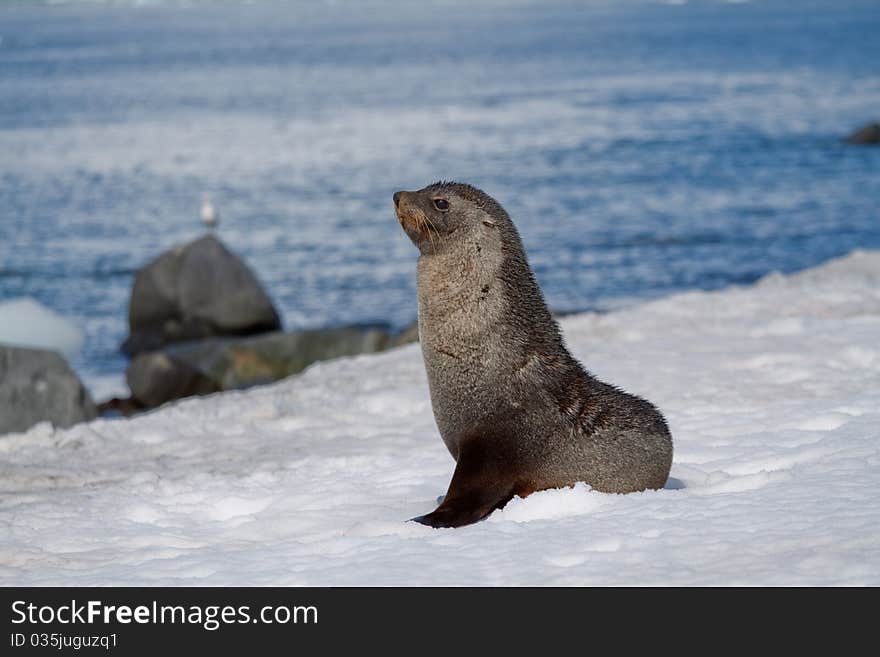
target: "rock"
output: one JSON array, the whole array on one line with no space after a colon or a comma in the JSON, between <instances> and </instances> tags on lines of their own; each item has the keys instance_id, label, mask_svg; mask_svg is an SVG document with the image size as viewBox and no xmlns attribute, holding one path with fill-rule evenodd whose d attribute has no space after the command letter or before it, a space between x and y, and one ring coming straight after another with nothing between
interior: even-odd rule
<instances>
[{"instance_id":1,"label":"rock","mask_svg":"<svg viewBox=\"0 0 880 657\"><path fill-rule=\"evenodd\" d=\"M272 302L248 267L211 234L166 252L141 269L136 275L129 307L130 334L122 346L122 351L130 356L157 349L169 343L199 339L214 336L240 336L278 330L282 326Z\"/></svg>"},{"instance_id":2,"label":"rock","mask_svg":"<svg viewBox=\"0 0 880 657\"><path fill-rule=\"evenodd\" d=\"M384 350L391 342L388 331L381 327L348 327L339 329L273 333L245 338L212 338L201 341L171 345L162 351L139 355L130 365L127 376L133 399L144 406L153 407L172 399L224 390L239 389L275 381L297 373L316 361Z\"/></svg>"},{"instance_id":3,"label":"rock","mask_svg":"<svg viewBox=\"0 0 880 657\"><path fill-rule=\"evenodd\" d=\"M149 352L138 355L130 364L126 372L126 379L131 392L131 398L134 404L146 408L154 408L174 399L217 392L220 388L215 385L199 371L186 363L163 352Z\"/></svg>"},{"instance_id":4,"label":"rock","mask_svg":"<svg viewBox=\"0 0 880 657\"><path fill-rule=\"evenodd\" d=\"M391 346L396 347L420 341L419 340L419 332L418 321L416 320L393 337Z\"/></svg>"},{"instance_id":5,"label":"rock","mask_svg":"<svg viewBox=\"0 0 880 657\"><path fill-rule=\"evenodd\" d=\"M846 143L862 145L876 144L880 144L880 122L876 122L867 125L856 131L845 139Z\"/></svg>"},{"instance_id":6,"label":"rock","mask_svg":"<svg viewBox=\"0 0 880 657\"><path fill-rule=\"evenodd\" d=\"M97 417L96 408L88 392L63 358L57 352L0 345L0 434L24 431L41 421L49 421L54 425L62 428Z\"/></svg>"},{"instance_id":7,"label":"rock","mask_svg":"<svg viewBox=\"0 0 880 657\"><path fill-rule=\"evenodd\" d=\"M101 402L96 405L99 415L105 417L128 417L146 409L132 397L122 398L115 397Z\"/></svg>"},{"instance_id":8,"label":"rock","mask_svg":"<svg viewBox=\"0 0 880 657\"><path fill-rule=\"evenodd\" d=\"M281 332L235 340L208 340L186 349L172 349L172 356L204 374L222 389L236 389L273 381L298 373L316 361L381 351L389 345L390 338L387 331L378 327L348 327L328 330L309 330L285 333Z\"/></svg>"}]
</instances>

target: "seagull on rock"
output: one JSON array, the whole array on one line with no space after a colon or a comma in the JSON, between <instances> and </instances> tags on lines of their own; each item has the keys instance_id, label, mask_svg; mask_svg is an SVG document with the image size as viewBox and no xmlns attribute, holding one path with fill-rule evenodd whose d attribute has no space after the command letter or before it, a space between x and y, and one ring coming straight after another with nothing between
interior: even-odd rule
<instances>
[{"instance_id":1,"label":"seagull on rock","mask_svg":"<svg viewBox=\"0 0 880 657\"><path fill-rule=\"evenodd\" d=\"M219 222L219 215L216 210L210 199L206 194L203 197L201 208L201 222L208 228L215 228Z\"/></svg>"}]
</instances>

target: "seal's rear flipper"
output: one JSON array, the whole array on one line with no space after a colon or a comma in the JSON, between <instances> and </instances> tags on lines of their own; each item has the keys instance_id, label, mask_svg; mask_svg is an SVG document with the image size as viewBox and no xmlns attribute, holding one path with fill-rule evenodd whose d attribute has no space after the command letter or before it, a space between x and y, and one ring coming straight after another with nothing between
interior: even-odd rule
<instances>
[{"instance_id":1,"label":"seal's rear flipper","mask_svg":"<svg viewBox=\"0 0 880 657\"><path fill-rule=\"evenodd\" d=\"M481 450L464 450L459 457L448 491L441 504L432 513L414 518L412 520L435 528L464 526L481 520L497 509L502 508L514 495L517 489L506 463L493 458Z\"/></svg>"}]
</instances>

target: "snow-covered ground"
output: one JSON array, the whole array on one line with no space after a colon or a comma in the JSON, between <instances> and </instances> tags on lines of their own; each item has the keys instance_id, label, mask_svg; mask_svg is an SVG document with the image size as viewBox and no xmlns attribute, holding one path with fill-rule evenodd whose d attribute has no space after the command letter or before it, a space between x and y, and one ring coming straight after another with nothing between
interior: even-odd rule
<instances>
[{"instance_id":1,"label":"snow-covered ground","mask_svg":"<svg viewBox=\"0 0 880 657\"><path fill-rule=\"evenodd\" d=\"M381 354L318 364L298 377L259 389L185 401L130 420L101 420L60 432L43 425L0 442L0 584L420 585L742 584L880 584L880 252L860 252L788 278L773 274L752 287L684 294L612 314L568 316L562 323L570 348L598 375L655 401L668 416L675 440L675 459L668 489L624 496L595 493L583 486L516 499L482 523L455 530L434 530L405 520L431 510L447 484L454 466L434 427L419 349L414 345Z\"/></svg>"}]
</instances>

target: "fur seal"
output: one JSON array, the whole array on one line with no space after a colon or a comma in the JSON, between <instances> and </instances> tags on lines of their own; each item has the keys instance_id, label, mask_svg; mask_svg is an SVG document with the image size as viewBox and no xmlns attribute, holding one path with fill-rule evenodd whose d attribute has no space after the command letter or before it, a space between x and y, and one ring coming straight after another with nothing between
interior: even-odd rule
<instances>
[{"instance_id":1,"label":"fur seal","mask_svg":"<svg viewBox=\"0 0 880 657\"><path fill-rule=\"evenodd\" d=\"M417 276L420 339L435 419L443 440L457 464L446 495L435 511L413 520L435 527L457 527L479 521L518 495L585 482L598 491L620 493L663 488L672 463L672 439L664 417L651 403L594 378L567 350L557 324L548 309L528 263L519 234L504 208L489 195L467 184L441 181L418 191L394 193L395 211L401 226L420 251Z\"/></svg>"}]
</instances>

